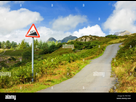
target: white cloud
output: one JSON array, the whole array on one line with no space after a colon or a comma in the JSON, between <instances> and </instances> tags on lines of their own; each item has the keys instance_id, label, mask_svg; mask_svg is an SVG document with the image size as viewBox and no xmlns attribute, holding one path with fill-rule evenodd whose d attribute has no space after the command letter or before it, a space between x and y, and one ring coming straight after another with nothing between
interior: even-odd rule
<instances>
[{"instance_id":1,"label":"white cloud","mask_svg":"<svg viewBox=\"0 0 136 102\"><path fill-rule=\"evenodd\" d=\"M52 22L52 28L55 30L68 31L68 30L76 28L76 27L79 23L83 23L87 21L86 16L74 15L76 16L70 15L66 17L62 17L62 16Z\"/></svg>"},{"instance_id":2,"label":"white cloud","mask_svg":"<svg viewBox=\"0 0 136 102\"><path fill-rule=\"evenodd\" d=\"M0 38L1 43L2 41L6 41L9 40L10 42L15 41L13 42L22 43L20 42L24 39L27 39L28 42L32 42L29 40L31 40L29 37L29 39L25 37L26 34L28 30L22 29L18 30L15 30L11 32L6 34L7 35L3 34L3 36L1 33Z\"/></svg>"},{"instance_id":3,"label":"white cloud","mask_svg":"<svg viewBox=\"0 0 136 102\"><path fill-rule=\"evenodd\" d=\"M17 9L19 10L10 10L10 8L0 7L0 34L6 34L12 32L14 30L20 29L26 27L31 24L34 23L36 23L42 21L43 19L38 12L33 12L25 8Z\"/></svg>"},{"instance_id":4,"label":"white cloud","mask_svg":"<svg viewBox=\"0 0 136 102\"><path fill-rule=\"evenodd\" d=\"M22 3L21 4L25 2L26 1L14 1L14 3L20 3L18 4Z\"/></svg>"},{"instance_id":5,"label":"white cloud","mask_svg":"<svg viewBox=\"0 0 136 102\"><path fill-rule=\"evenodd\" d=\"M109 29L111 33L112 31L113 33L117 31L120 31L127 30L132 33L136 32L136 25L134 24L136 20L136 1L119 1L114 4L115 8L115 10L113 12L106 21L107 22L104 22L103 26L105 30L108 29Z\"/></svg>"},{"instance_id":6,"label":"white cloud","mask_svg":"<svg viewBox=\"0 0 136 102\"><path fill-rule=\"evenodd\" d=\"M42 27L38 27L37 29L40 35L40 38L33 38L36 39L39 41L42 40L44 42L45 42L51 37L53 37L57 40L61 40L65 37L70 36L68 35L72 35L72 33L68 32L59 31L53 30L44 26L40 26ZM20 30L15 30L9 33L6 34L8 35L0 35L0 41L5 41L9 40L10 42L13 41L18 42L16 43L21 43L21 42L24 38L27 43L28 41L30 45L32 42L32 38L28 37L25 37L25 36L27 33L29 29L18 29Z\"/></svg>"},{"instance_id":7,"label":"white cloud","mask_svg":"<svg viewBox=\"0 0 136 102\"><path fill-rule=\"evenodd\" d=\"M0 1L0 6L1 6L10 2L11 1Z\"/></svg>"},{"instance_id":8,"label":"white cloud","mask_svg":"<svg viewBox=\"0 0 136 102\"><path fill-rule=\"evenodd\" d=\"M39 41L41 40L45 42L51 37L53 37L57 40L62 40L63 38L68 36L71 35L79 37L86 35L94 35L101 36L105 36L105 33L103 33L99 25L94 25L96 26L90 26L92 27L88 26L87 28L85 27L81 29L78 30L80 31L76 31L72 33L70 32L66 32L53 30L44 26L38 27L37 29L40 35L40 38L33 38L36 39ZM18 43L22 43L21 42L24 38L27 43L28 41L30 45L32 42L32 38L28 37L25 37L26 33L27 35L28 29L21 29L19 30L15 30L11 32L6 35L0 35L0 41L5 41L9 40L10 41L14 41Z\"/></svg>"},{"instance_id":9,"label":"white cloud","mask_svg":"<svg viewBox=\"0 0 136 102\"><path fill-rule=\"evenodd\" d=\"M40 13L36 12L33 12L25 8L23 8L16 10L10 10L10 5L8 3L11 1L0 1L0 41L5 41L9 40L10 41L14 41L18 43L20 43L23 39L27 39L25 40L30 43L33 41L29 38L26 38L25 36L28 30L29 29L23 29L29 25L31 26L32 23L37 23L43 20L43 17L41 17ZM13 3L22 3L20 4L25 3L21 1L17 2L19 1Z\"/></svg>"},{"instance_id":10,"label":"white cloud","mask_svg":"<svg viewBox=\"0 0 136 102\"><path fill-rule=\"evenodd\" d=\"M38 27L37 29L40 35L40 38L35 38L33 39L37 39L38 41L43 40L41 41L46 42L50 37L54 37L56 40L61 40L65 37L70 36L68 35L72 35L72 33L68 32L59 31L53 30L44 26L40 26L42 27ZM19 30L15 30L6 34L1 34L0 37L0 42L9 40L10 42L15 41L13 42L17 42L17 44L21 43L22 40L25 39L25 42L29 42L30 45L32 42L32 38L28 37L25 37L25 36L27 33L29 29L17 29Z\"/></svg>"},{"instance_id":11,"label":"white cloud","mask_svg":"<svg viewBox=\"0 0 136 102\"><path fill-rule=\"evenodd\" d=\"M101 36L105 36L105 33L103 33L99 25L96 24L95 26L90 26L92 27L88 26L87 29L85 26L83 29L79 29L79 31L75 31L73 34L73 36L82 37L80 36L88 35L92 35Z\"/></svg>"},{"instance_id":12,"label":"white cloud","mask_svg":"<svg viewBox=\"0 0 136 102\"><path fill-rule=\"evenodd\" d=\"M65 37L70 35L73 33L67 32L64 33L63 31L59 31L53 30L49 28L44 27L40 27L37 29L41 37L39 38L43 40L41 41L47 41L49 37L53 37L57 40L61 40Z\"/></svg>"}]
</instances>

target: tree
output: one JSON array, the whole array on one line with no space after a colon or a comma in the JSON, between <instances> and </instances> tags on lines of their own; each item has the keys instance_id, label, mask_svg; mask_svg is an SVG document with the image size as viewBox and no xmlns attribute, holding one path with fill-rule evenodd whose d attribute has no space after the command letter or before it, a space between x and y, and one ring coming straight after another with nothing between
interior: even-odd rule
<instances>
[{"instance_id":1,"label":"tree","mask_svg":"<svg viewBox=\"0 0 136 102\"><path fill-rule=\"evenodd\" d=\"M18 45L17 44L15 49L18 50L20 49L20 42Z\"/></svg>"},{"instance_id":2,"label":"tree","mask_svg":"<svg viewBox=\"0 0 136 102\"><path fill-rule=\"evenodd\" d=\"M75 48L81 50L82 50L83 46L83 42L75 41L74 44Z\"/></svg>"},{"instance_id":3,"label":"tree","mask_svg":"<svg viewBox=\"0 0 136 102\"><path fill-rule=\"evenodd\" d=\"M55 46L58 48L62 47L62 43L59 43Z\"/></svg>"},{"instance_id":4,"label":"tree","mask_svg":"<svg viewBox=\"0 0 136 102\"><path fill-rule=\"evenodd\" d=\"M48 49L49 51L47 43L43 42L42 47L41 45L42 52L41 50L40 54L45 54L49 53Z\"/></svg>"},{"instance_id":5,"label":"tree","mask_svg":"<svg viewBox=\"0 0 136 102\"><path fill-rule=\"evenodd\" d=\"M2 42L0 42L0 48L2 48Z\"/></svg>"},{"instance_id":6,"label":"tree","mask_svg":"<svg viewBox=\"0 0 136 102\"><path fill-rule=\"evenodd\" d=\"M56 41L55 44L56 45L60 42Z\"/></svg>"},{"instance_id":7,"label":"tree","mask_svg":"<svg viewBox=\"0 0 136 102\"><path fill-rule=\"evenodd\" d=\"M107 35L106 38L114 38L112 39L117 38L115 39L120 38L116 35Z\"/></svg>"},{"instance_id":8,"label":"tree","mask_svg":"<svg viewBox=\"0 0 136 102\"><path fill-rule=\"evenodd\" d=\"M34 47L35 49L37 45L38 48L38 40L37 39L35 40L34 38Z\"/></svg>"},{"instance_id":9,"label":"tree","mask_svg":"<svg viewBox=\"0 0 136 102\"><path fill-rule=\"evenodd\" d=\"M48 53L51 53L56 50L56 46L54 44L50 46L48 51L50 52Z\"/></svg>"},{"instance_id":10,"label":"tree","mask_svg":"<svg viewBox=\"0 0 136 102\"><path fill-rule=\"evenodd\" d=\"M39 41L41 42L38 42L37 48L42 49L42 40Z\"/></svg>"},{"instance_id":11,"label":"tree","mask_svg":"<svg viewBox=\"0 0 136 102\"><path fill-rule=\"evenodd\" d=\"M26 50L28 51L23 52L22 56L22 60L27 61L25 60L29 60L30 62L32 55L32 54L31 50Z\"/></svg>"},{"instance_id":12,"label":"tree","mask_svg":"<svg viewBox=\"0 0 136 102\"><path fill-rule=\"evenodd\" d=\"M25 42L26 47L28 48L29 47L29 43L27 42Z\"/></svg>"},{"instance_id":13,"label":"tree","mask_svg":"<svg viewBox=\"0 0 136 102\"><path fill-rule=\"evenodd\" d=\"M6 48L8 48L8 50L11 46L11 44L9 40L7 40L5 44L6 44Z\"/></svg>"},{"instance_id":14,"label":"tree","mask_svg":"<svg viewBox=\"0 0 136 102\"><path fill-rule=\"evenodd\" d=\"M2 47L3 48L4 48L5 42L4 40L1 45Z\"/></svg>"},{"instance_id":15,"label":"tree","mask_svg":"<svg viewBox=\"0 0 136 102\"><path fill-rule=\"evenodd\" d=\"M15 49L11 46L10 50L14 50Z\"/></svg>"},{"instance_id":16,"label":"tree","mask_svg":"<svg viewBox=\"0 0 136 102\"><path fill-rule=\"evenodd\" d=\"M23 41L26 39L23 39L20 45L20 49L25 49L26 47L26 43Z\"/></svg>"},{"instance_id":17,"label":"tree","mask_svg":"<svg viewBox=\"0 0 136 102\"><path fill-rule=\"evenodd\" d=\"M42 49L42 51L38 54L45 54L49 53L49 49L46 47Z\"/></svg>"},{"instance_id":18,"label":"tree","mask_svg":"<svg viewBox=\"0 0 136 102\"><path fill-rule=\"evenodd\" d=\"M55 42L53 41L48 41L47 44L50 48L51 45L55 45Z\"/></svg>"},{"instance_id":19,"label":"tree","mask_svg":"<svg viewBox=\"0 0 136 102\"><path fill-rule=\"evenodd\" d=\"M36 38L35 44L38 45L38 40Z\"/></svg>"},{"instance_id":20,"label":"tree","mask_svg":"<svg viewBox=\"0 0 136 102\"><path fill-rule=\"evenodd\" d=\"M49 47L47 43L43 42L42 47L42 49L47 48Z\"/></svg>"},{"instance_id":21,"label":"tree","mask_svg":"<svg viewBox=\"0 0 136 102\"><path fill-rule=\"evenodd\" d=\"M12 41L11 45L13 48L17 47L17 43L13 41Z\"/></svg>"}]
</instances>

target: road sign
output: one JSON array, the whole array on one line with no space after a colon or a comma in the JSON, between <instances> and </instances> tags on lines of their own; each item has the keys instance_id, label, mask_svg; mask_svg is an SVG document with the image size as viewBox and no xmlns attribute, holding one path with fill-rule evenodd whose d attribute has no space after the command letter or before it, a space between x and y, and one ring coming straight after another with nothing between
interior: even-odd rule
<instances>
[{"instance_id":1,"label":"road sign","mask_svg":"<svg viewBox=\"0 0 136 102\"><path fill-rule=\"evenodd\" d=\"M39 38L40 36L34 24L32 24L32 25L25 36L26 37L30 37Z\"/></svg>"},{"instance_id":2,"label":"road sign","mask_svg":"<svg viewBox=\"0 0 136 102\"><path fill-rule=\"evenodd\" d=\"M32 25L25 36L26 37L32 37L32 83L33 81L33 76L34 62L34 38L39 38L40 36L34 24L32 24Z\"/></svg>"}]
</instances>

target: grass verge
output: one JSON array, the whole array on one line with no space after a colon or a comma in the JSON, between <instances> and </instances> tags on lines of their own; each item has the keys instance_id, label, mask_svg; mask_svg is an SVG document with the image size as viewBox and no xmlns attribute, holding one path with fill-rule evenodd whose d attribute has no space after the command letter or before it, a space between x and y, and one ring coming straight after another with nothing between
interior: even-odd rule
<instances>
[{"instance_id":1,"label":"grass verge","mask_svg":"<svg viewBox=\"0 0 136 102\"><path fill-rule=\"evenodd\" d=\"M118 82L116 85L115 83L116 89L111 88L109 92L111 93L115 92L120 93L135 93L136 91L136 47L135 43L136 39L136 35L131 37L130 37L124 41L124 42L121 46L120 44L120 49L117 54L115 58L116 60L113 59L111 64L112 66L112 74L114 74L114 77L117 78L118 78ZM132 45L132 47L129 46Z\"/></svg>"},{"instance_id":2,"label":"grass verge","mask_svg":"<svg viewBox=\"0 0 136 102\"><path fill-rule=\"evenodd\" d=\"M39 79L39 81L32 83L31 82L26 84L20 84L15 86L11 88L5 89L0 89L0 92L4 92L8 93L7 92L13 93L16 92L14 93L18 92L19 93L24 92L22 93L27 92L31 92L33 93L40 90L53 86L53 85L61 83L61 82L73 77L76 73L77 73L88 64L89 64L90 60L77 60L77 61L69 63L66 65L59 65L58 68L54 69L56 70L51 69L50 71L50 75L46 75ZM68 70L69 68L69 72ZM68 73L70 74L67 74Z\"/></svg>"},{"instance_id":3,"label":"grass verge","mask_svg":"<svg viewBox=\"0 0 136 102\"><path fill-rule=\"evenodd\" d=\"M16 93L16 92L20 93L24 92L23 93L27 92L26 93L30 92L33 93L43 89L45 89L54 85L57 84L61 83L61 82L73 77L76 74L83 68L88 64L90 63L90 59L94 59L100 57L104 52L106 48L109 44L104 44L106 45L102 45L106 47L104 47L104 51L100 52L99 50L98 53L99 53L98 56L93 55L83 59L74 61L74 62L69 63L65 65L57 65L59 66L55 69L49 69L51 70L47 73L51 73L47 75L46 74L41 78L37 81L33 83L30 82L30 83L16 85L10 88L0 89L0 92L4 93L5 92L12 93Z\"/></svg>"}]
</instances>

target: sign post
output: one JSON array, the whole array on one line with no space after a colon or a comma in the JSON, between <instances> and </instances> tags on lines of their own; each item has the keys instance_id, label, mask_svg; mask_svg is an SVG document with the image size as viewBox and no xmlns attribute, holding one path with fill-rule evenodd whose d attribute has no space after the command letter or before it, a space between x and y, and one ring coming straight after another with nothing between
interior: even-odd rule
<instances>
[{"instance_id":1,"label":"sign post","mask_svg":"<svg viewBox=\"0 0 136 102\"><path fill-rule=\"evenodd\" d=\"M34 81L33 77L34 69L34 38L39 38L40 36L34 24L32 24L32 25L25 36L26 37L32 37L32 83Z\"/></svg>"},{"instance_id":2,"label":"sign post","mask_svg":"<svg viewBox=\"0 0 136 102\"><path fill-rule=\"evenodd\" d=\"M33 74L34 64L33 66L34 62L34 37L32 37L32 83L33 81Z\"/></svg>"}]
</instances>

